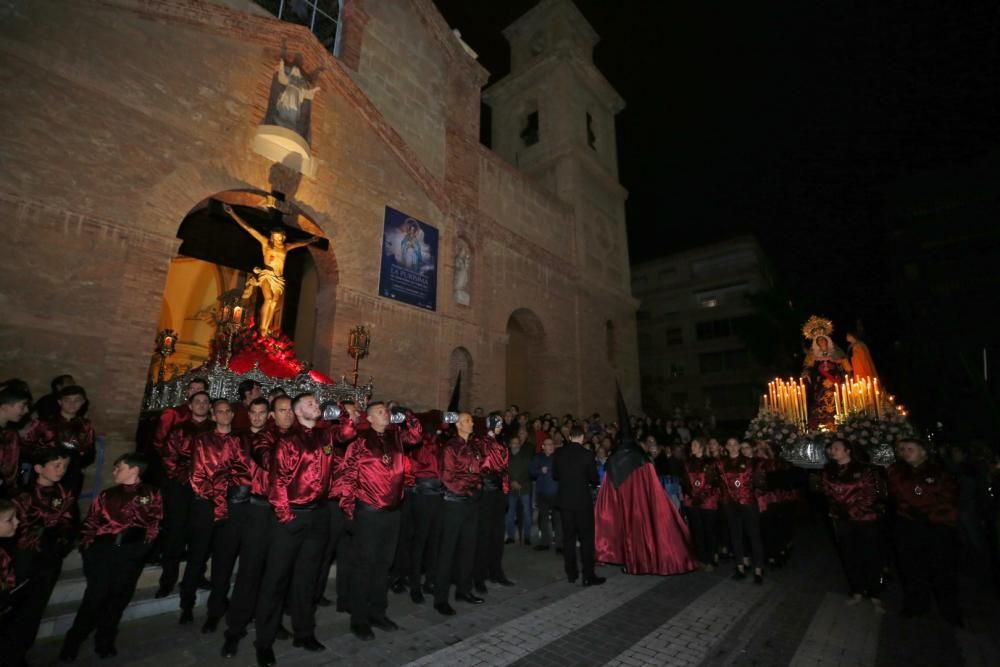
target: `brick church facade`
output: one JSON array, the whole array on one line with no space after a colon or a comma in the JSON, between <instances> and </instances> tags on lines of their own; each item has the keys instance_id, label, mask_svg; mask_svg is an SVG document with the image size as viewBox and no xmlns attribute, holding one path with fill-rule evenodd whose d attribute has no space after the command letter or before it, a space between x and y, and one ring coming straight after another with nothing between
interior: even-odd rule
<instances>
[{"instance_id":1,"label":"brick church facade","mask_svg":"<svg viewBox=\"0 0 1000 667\"><path fill-rule=\"evenodd\" d=\"M630 294L624 211L625 190L618 184L613 117L624 104L593 64L591 54L598 37L569 0L544 0L503 32L511 45L511 74L483 91L488 74L428 0L345 1L336 56L305 27L283 22L250 1L17 0L3 22L4 116L0 189L6 258L0 269L0 375L26 378L39 395L50 377L69 371L89 390L94 422L115 453L130 448L159 329L167 322L194 321L193 312L165 312L164 288L181 244L180 225L216 201L258 208L269 193L280 192L295 211L290 224L328 240L328 248L308 248L314 279L306 320L310 334L296 336L299 356L335 378L352 367L345 350L349 330L360 323L369 326L373 341L361 375L374 377L377 396L421 408L445 406L458 370L463 371L463 409L501 407L512 401L533 412L612 413L616 378L634 409L639 407L635 303ZM379 295L379 268L385 207L395 208L438 229L436 309L421 309ZM309 110L310 169L281 166L251 147L272 101L274 73L279 61L295 62L318 90ZM481 99L492 108L493 151L479 143ZM470 258L467 286L455 293L455 257L461 252Z\"/></svg>"}]
</instances>

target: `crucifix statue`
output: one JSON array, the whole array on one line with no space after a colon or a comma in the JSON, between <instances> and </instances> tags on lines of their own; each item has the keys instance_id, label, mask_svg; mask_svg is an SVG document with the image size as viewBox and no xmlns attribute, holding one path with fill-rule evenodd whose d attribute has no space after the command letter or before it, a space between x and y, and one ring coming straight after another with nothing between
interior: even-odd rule
<instances>
[{"instance_id":1,"label":"crucifix statue","mask_svg":"<svg viewBox=\"0 0 1000 667\"><path fill-rule=\"evenodd\" d=\"M239 216L228 203L223 203L223 210L261 245L265 268L255 267L253 271L254 275L248 278L245 289L241 298L245 300L251 296L255 288L260 288L263 299L259 325L259 329L262 335L267 335L273 330L273 320L285 288L283 273L287 253L292 250L309 245L320 239L314 236L307 240L291 243L285 243L285 234L280 228L272 229L269 237L264 236Z\"/></svg>"}]
</instances>

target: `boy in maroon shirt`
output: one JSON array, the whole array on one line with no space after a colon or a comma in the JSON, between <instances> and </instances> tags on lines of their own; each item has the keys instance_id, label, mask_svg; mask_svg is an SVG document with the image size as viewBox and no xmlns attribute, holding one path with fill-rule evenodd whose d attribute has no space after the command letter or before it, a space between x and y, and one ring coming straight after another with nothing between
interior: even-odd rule
<instances>
[{"instance_id":1,"label":"boy in maroon shirt","mask_svg":"<svg viewBox=\"0 0 1000 667\"><path fill-rule=\"evenodd\" d=\"M96 627L95 647L97 655L102 658L117 656L115 641L121 616L133 596L150 543L156 538L163 515L163 505L159 490L140 481L148 465L146 458L137 452L120 456L115 462L113 476L116 485L102 491L96 498L83 525L80 544L87 586L73 625L67 633L60 654L60 660L67 662L75 660L80 646Z\"/></svg>"}]
</instances>

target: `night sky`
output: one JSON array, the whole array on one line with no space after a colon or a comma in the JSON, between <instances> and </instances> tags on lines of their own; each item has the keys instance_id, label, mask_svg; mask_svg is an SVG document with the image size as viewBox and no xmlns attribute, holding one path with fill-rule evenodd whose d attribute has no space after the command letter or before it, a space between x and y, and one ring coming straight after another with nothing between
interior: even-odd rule
<instances>
[{"instance_id":1,"label":"night sky","mask_svg":"<svg viewBox=\"0 0 1000 667\"><path fill-rule=\"evenodd\" d=\"M839 336L860 317L873 341L890 345L894 334L886 229L894 213L885 200L903 177L923 172L1000 162L1000 5L994 2L909 2L894 0L872 3L792 2L752 3L668 2L664 0L577 0L576 4L603 39L595 51L595 63L628 104L617 120L621 183L630 191L627 211L632 262L741 233L755 233L799 308L834 317ZM450 26L459 30L496 81L509 71L509 49L500 31L535 4L534 0L434 0Z\"/></svg>"}]
</instances>

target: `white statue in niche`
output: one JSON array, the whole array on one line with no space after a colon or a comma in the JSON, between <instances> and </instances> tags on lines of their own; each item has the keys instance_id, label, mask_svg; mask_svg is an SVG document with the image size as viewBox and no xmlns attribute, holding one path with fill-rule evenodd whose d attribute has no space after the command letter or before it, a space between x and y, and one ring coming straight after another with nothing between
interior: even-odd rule
<instances>
[{"instance_id":1,"label":"white statue in niche","mask_svg":"<svg viewBox=\"0 0 1000 667\"><path fill-rule=\"evenodd\" d=\"M459 239L455 256L454 287L454 298L457 303L463 305L469 305L471 300L468 289L472 259L471 252L467 244L463 241Z\"/></svg>"},{"instance_id":2,"label":"white statue in niche","mask_svg":"<svg viewBox=\"0 0 1000 667\"><path fill-rule=\"evenodd\" d=\"M302 73L298 66L292 65L286 74L285 63L280 58L277 65L277 73L278 83L284 87L276 102L276 124L301 134L302 130L301 116L303 103L312 99L321 88L312 87Z\"/></svg>"}]
</instances>

